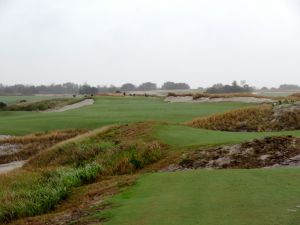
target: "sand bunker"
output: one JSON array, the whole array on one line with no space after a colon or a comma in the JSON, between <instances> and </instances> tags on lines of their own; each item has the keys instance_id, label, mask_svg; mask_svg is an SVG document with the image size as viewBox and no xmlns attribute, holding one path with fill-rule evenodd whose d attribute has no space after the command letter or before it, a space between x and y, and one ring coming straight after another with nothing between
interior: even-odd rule
<instances>
[{"instance_id":1,"label":"sand bunker","mask_svg":"<svg viewBox=\"0 0 300 225\"><path fill-rule=\"evenodd\" d=\"M240 144L229 146L214 148L206 150L199 150L183 156L179 164L177 165L172 165L165 170L172 171L188 169L196 169L213 168L217 169L226 168L242 168L246 169L253 168L287 167L300 166L300 138L296 138L291 136L285 136L283 137L268 137L261 140L257 140L246 142Z\"/></svg>"},{"instance_id":2,"label":"sand bunker","mask_svg":"<svg viewBox=\"0 0 300 225\"><path fill-rule=\"evenodd\" d=\"M193 99L193 96L176 96L178 97L172 96L170 96L166 98L165 99L166 102L177 103L198 103L211 102L209 103L218 102L236 102L255 103L259 104L266 103L272 103L277 101L270 99L266 98L246 97L241 97L221 98L211 98L205 97L197 99Z\"/></svg>"},{"instance_id":3,"label":"sand bunker","mask_svg":"<svg viewBox=\"0 0 300 225\"><path fill-rule=\"evenodd\" d=\"M27 161L14 161L16 162L12 162L5 164L0 164L0 174L6 173L15 169L22 167L26 162Z\"/></svg>"},{"instance_id":4,"label":"sand bunker","mask_svg":"<svg viewBox=\"0 0 300 225\"><path fill-rule=\"evenodd\" d=\"M47 112L64 112L66 111L75 109L80 108L86 106L92 105L94 104L94 100L92 99L86 99L82 101L77 103L65 106L59 109L55 109L47 110Z\"/></svg>"}]
</instances>

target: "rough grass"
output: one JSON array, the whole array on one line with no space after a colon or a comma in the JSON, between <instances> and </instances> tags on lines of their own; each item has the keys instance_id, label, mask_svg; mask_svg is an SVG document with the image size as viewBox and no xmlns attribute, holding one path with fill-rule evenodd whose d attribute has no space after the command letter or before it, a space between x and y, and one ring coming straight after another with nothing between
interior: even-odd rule
<instances>
[{"instance_id":1,"label":"rough grass","mask_svg":"<svg viewBox=\"0 0 300 225\"><path fill-rule=\"evenodd\" d=\"M11 137L6 139L0 140L0 144L9 144L16 145L20 146L20 150L16 152L10 154L4 155L0 155L0 164L21 160L25 160L34 155L60 142L74 137L84 133L88 131L84 129L68 129L66 130L59 130L47 132L42 132L24 136L18 137Z\"/></svg>"},{"instance_id":2,"label":"rough grass","mask_svg":"<svg viewBox=\"0 0 300 225\"><path fill-rule=\"evenodd\" d=\"M234 131L264 131L269 124L272 113L272 107L269 105L265 105L263 106L259 106L240 109L235 110L221 114L218 114L207 117L201 118L197 118L190 122L185 124L196 128L200 128L213 130Z\"/></svg>"},{"instance_id":3,"label":"rough grass","mask_svg":"<svg viewBox=\"0 0 300 225\"><path fill-rule=\"evenodd\" d=\"M1 110L5 111L43 111L47 110L61 107L79 102L83 100L83 98L73 99L75 98L58 98L54 99L49 99L38 101L32 102L28 102L16 103L9 105Z\"/></svg>"},{"instance_id":4,"label":"rough grass","mask_svg":"<svg viewBox=\"0 0 300 225\"><path fill-rule=\"evenodd\" d=\"M0 198L1 203L0 206L0 222L6 222L23 217L32 216L46 212L54 208L55 205L65 198L66 198L71 188L79 186L85 183L91 182L95 180L101 168L98 164L88 164L83 167L71 169L59 169L47 172L43 172L37 176L39 178L32 179L31 174L27 172L24 173L25 179L23 178L28 186L26 188L22 182L16 180L7 187L5 187L5 191Z\"/></svg>"},{"instance_id":5,"label":"rough grass","mask_svg":"<svg viewBox=\"0 0 300 225\"><path fill-rule=\"evenodd\" d=\"M262 98L266 98L265 96L257 95L258 94L246 93L230 93L214 94L204 93L201 93L193 95L193 99L206 98L226 98L243 97L247 97Z\"/></svg>"},{"instance_id":6,"label":"rough grass","mask_svg":"<svg viewBox=\"0 0 300 225\"><path fill-rule=\"evenodd\" d=\"M275 96L266 95L262 95L250 93L218 93L214 94L208 93L179 93L169 92L167 96L177 97L192 96L194 100L196 100L200 98L211 98L209 99L218 98L226 98L243 97L262 98L266 98L274 100L283 101L300 101L300 93L296 93L289 95L279 96L273 95Z\"/></svg>"},{"instance_id":7,"label":"rough grass","mask_svg":"<svg viewBox=\"0 0 300 225\"><path fill-rule=\"evenodd\" d=\"M226 131L269 131L292 130L296 130L300 128L300 118L299 109L289 110L285 110L285 111L280 108L274 108L270 105L263 105L259 106L239 109L220 114L218 114L203 118L197 118L184 124L197 128Z\"/></svg>"},{"instance_id":8,"label":"rough grass","mask_svg":"<svg viewBox=\"0 0 300 225\"><path fill-rule=\"evenodd\" d=\"M149 139L148 140L143 137L143 134L147 134L151 128L151 123L142 123L138 124L120 126L115 127L111 126L102 128L97 131L84 135L84 138L75 138L60 144L42 152L29 160L25 166L27 168L39 168L63 166L69 166L78 167L95 161L103 167L103 174L108 175L125 174L133 172L137 169L140 169L147 165L156 161L162 157L162 152L165 146L157 141Z\"/></svg>"}]
</instances>

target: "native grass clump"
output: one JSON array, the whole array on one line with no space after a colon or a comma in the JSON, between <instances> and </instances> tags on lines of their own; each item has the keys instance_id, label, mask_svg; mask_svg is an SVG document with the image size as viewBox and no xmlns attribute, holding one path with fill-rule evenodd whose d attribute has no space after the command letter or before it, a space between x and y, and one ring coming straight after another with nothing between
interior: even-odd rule
<instances>
[{"instance_id":1,"label":"native grass clump","mask_svg":"<svg viewBox=\"0 0 300 225\"><path fill-rule=\"evenodd\" d=\"M83 184L92 182L97 179L103 177L116 175L131 174L159 160L163 157L166 146L150 137L149 133L152 128L151 123L140 123L136 124L119 126L110 126L86 133L59 143L31 157L22 169L12 173L7 176L0 176L0 222L5 222L24 217L38 215L53 209L57 204L67 197L70 190Z\"/></svg>"},{"instance_id":2,"label":"native grass clump","mask_svg":"<svg viewBox=\"0 0 300 225\"><path fill-rule=\"evenodd\" d=\"M197 128L226 131L274 131L291 130L295 130L300 129L300 104L284 104L282 105L262 105L240 109L235 110L224 113L202 118L197 118L190 122L185 124Z\"/></svg>"}]
</instances>

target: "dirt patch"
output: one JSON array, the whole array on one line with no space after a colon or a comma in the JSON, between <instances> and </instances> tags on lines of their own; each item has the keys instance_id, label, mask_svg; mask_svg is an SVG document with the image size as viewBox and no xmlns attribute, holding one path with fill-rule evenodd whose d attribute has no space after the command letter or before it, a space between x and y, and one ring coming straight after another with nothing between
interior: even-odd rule
<instances>
[{"instance_id":1,"label":"dirt patch","mask_svg":"<svg viewBox=\"0 0 300 225\"><path fill-rule=\"evenodd\" d=\"M216 102L235 102L254 103L260 104L265 103L272 103L277 101L272 99L267 98L249 97L228 97L224 98L220 97L216 98L205 97L201 97L196 99L192 96L170 96L166 98L165 99L166 102L177 103L202 103L207 102L211 103Z\"/></svg>"},{"instance_id":2,"label":"dirt patch","mask_svg":"<svg viewBox=\"0 0 300 225\"><path fill-rule=\"evenodd\" d=\"M172 165L165 169L167 171L174 171L186 169L217 168L215 169L228 168L242 168L246 169L253 168L276 167L300 166L300 138L296 138L291 136L286 136L282 137L268 137L261 140L255 140L235 145L195 151L191 153L183 155L180 162L176 165Z\"/></svg>"},{"instance_id":3,"label":"dirt patch","mask_svg":"<svg viewBox=\"0 0 300 225\"><path fill-rule=\"evenodd\" d=\"M14 161L16 162L12 162L5 164L0 164L0 174L6 173L15 169L22 167L26 162L27 161Z\"/></svg>"},{"instance_id":4,"label":"dirt patch","mask_svg":"<svg viewBox=\"0 0 300 225\"><path fill-rule=\"evenodd\" d=\"M48 112L64 112L66 111L75 109L80 108L86 106L92 105L94 104L94 100L92 99L86 99L82 101L77 103L65 106L59 109L52 109L45 111Z\"/></svg>"}]
</instances>

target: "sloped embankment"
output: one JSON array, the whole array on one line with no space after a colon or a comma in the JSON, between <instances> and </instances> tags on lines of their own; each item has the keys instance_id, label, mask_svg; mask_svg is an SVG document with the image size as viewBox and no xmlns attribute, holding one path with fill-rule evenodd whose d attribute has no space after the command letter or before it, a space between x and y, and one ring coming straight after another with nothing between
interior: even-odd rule
<instances>
[{"instance_id":1,"label":"sloped embankment","mask_svg":"<svg viewBox=\"0 0 300 225\"><path fill-rule=\"evenodd\" d=\"M253 168L274 167L295 166L300 166L300 138L296 138L291 136L278 137L268 137L261 140L255 140L234 145L231 146L219 147L206 150L200 150L184 155L177 166L172 165L169 169L172 170L194 169L213 168L219 169L224 168L242 168L246 169Z\"/></svg>"},{"instance_id":2,"label":"sloped embankment","mask_svg":"<svg viewBox=\"0 0 300 225\"><path fill-rule=\"evenodd\" d=\"M197 118L190 122L185 124L197 128L226 131L272 131L291 130L295 130L300 129L300 103L296 103L294 104L287 104L275 106L269 105L264 105L239 109L231 111L221 114L214 115L209 117Z\"/></svg>"},{"instance_id":3,"label":"sloped embankment","mask_svg":"<svg viewBox=\"0 0 300 225\"><path fill-rule=\"evenodd\" d=\"M153 127L150 123L139 123L130 125L104 127L99 129L65 141L40 152L29 159L23 168L17 171L11 173L6 176L0 176L0 189L4 191L0 198L0 222L8 222L12 220L42 214L54 209L55 206L67 197L72 188L96 181L99 178L105 178L116 175L131 174L161 159L167 146L152 138L150 134Z\"/></svg>"}]
</instances>

